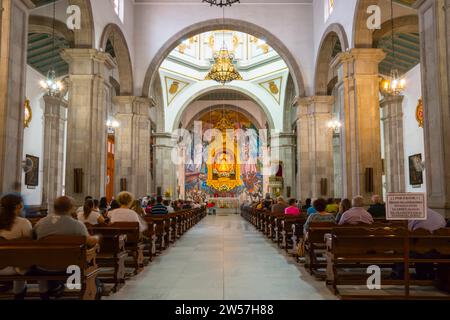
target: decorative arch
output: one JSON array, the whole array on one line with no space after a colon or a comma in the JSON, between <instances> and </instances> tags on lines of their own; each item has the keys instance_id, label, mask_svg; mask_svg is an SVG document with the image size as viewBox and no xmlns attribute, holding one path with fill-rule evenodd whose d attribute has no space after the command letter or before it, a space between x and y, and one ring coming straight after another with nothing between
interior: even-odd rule
<instances>
[{"instance_id":1,"label":"decorative arch","mask_svg":"<svg viewBox=\"0 0 450 320\"><path fill-rule=\"evenodd\" d=\"M130 52L124 35L120 27L112 23L107 25L103 31L100 42L100 48L104 51L106 51L108 39L113 47L114 51L117 61L119 73L120 85L120 95L133 95L133 75L131 59Z\"/></svg>"},{"instance_id":2,"label":"decorative arch","mask_svg":"<svg viewBox=\"0 0 450 320\"><path fill-rule=\"evenodd\" d=\"M68 0L69 5L74 5L78 6L81 10L81 28L78 30L74 30L74 40L76 48L94 48L95 39L94 22L92 11L91 0Z\"/></svg>"},{"instance_id":3,"label":"decorative arch","mask_svg":"<svg viewBox=\"0 0 450 320\"><path fill-rule=\"evenodd\" d=\"M357 0L355 11L353 30L353 43L352 48L372 48L372 44L373 40L372 35L373 32L367 28L367 20L369 16L367 12L367 8L371 5L377 5L379 0Z\"/></svg>"},{"instance_id":4,"label":"decorative arch","mask_svg":"<svg viewBox=\"0 0 450 320\"><path fill-rule=\"evenodd\" d=\"M225 104L225 108L231 108L241 113L247 117L254 125L258 126L258 129L265 129L264 124L259 123L255 117L249 112L241 107L234 104ZM185 128L190 128L195 120L196 118L200 118L204 115L209 113L211 111L221 110L224 106L222 105L217 105L217 104L204 109L190 118L190 121L186 124ZM182 118L184 114L188 111L189 107L189 105L182 114L180 118Z\"/></svg>"},{"instance_id":5,"label":"decorative arch","mask_svg":"<svg viewBox=\"0 0 450 320\"><path fill-rule=\"evenodd\" d=\"M151 62L147 70L143 85L142 96L146 97L153 96L153 89L156 78L157 80L158 69L170 52L176 48L181 39L192 37L198 34L222 28L230 30L234 30L247 33L259 38L264 38L269 45L283 58L289 69L293 77L297 96L301 97L305 97L305 88L303 76L299 66L294 57L283 43L274 35L267 30L257 25L242 20L232 19L212 19L197 23L183 29L170 38L157 53Z\"/></svg>"},{"instance_id":6,"label":"decorative arch","mask_svg":"<svg viewBox=\"0 0 450 320\"><path fill-rule=\"evenodd\" d=\"M419 19L417 15L408 15L394 18L394 33L419 33ZM377 47L379 40L391 34L392 32L392 23L390 19L381 25L381 29L377 30L373 33L373 47Z\"/></svg>"},{"instance_id":7,"label":"decorative arch","mask_svg":"<svg viewBox=\"0 0 450 320\"><path fill-rule=\"evenodd\" d=\"M36 33L53 34L53 20L49 17L34 15L30 15L29 20L28 29L28 33ZM55 33L57 36L65 38L69 43L70 47L74 47L75 43L75 38L73 30L68 29L66 24L60 21L56 20L55 23Z\"/></svg>"},{"instance_id":8,"label":"decorative arch","mask_svg":"<svg viewBox=\"0 0 450 320\"><path fill-rule=\"evenodd\" d=\"M345 30L342 25L335 23L329 26L324 33L320 43L319 50L317 56L316 62L315 77L315 95L328 95L328 74L330 63L333 58L333 55L336 44L338 41L340 43L341 51L344 52L349 49L349 44L347 36Z\"/></svg>"},{"instance_id":9,"label":"decorative arch","mask_svg":"<svg viewBox=\"0 0 450 320\"><path fill-rule=\"evenodd\" d=\"M200 97L204 95L222 88L223 87L219 86L210 87L205 89L198 92L193 96L185 102L178 112L173 123L173 128L166 128L173 131L177 129L181 121L183 115L186 110L190 104ZM272 117L268 109L264 104L258 97L253 95L249 92L245 91L240 88L236 87L227 87L227 90L236 91L247 96L251 100L260 108L263 110L266 115L268 124L270 129L275 129L275 122Z\"/></svg>"}]
</instances>

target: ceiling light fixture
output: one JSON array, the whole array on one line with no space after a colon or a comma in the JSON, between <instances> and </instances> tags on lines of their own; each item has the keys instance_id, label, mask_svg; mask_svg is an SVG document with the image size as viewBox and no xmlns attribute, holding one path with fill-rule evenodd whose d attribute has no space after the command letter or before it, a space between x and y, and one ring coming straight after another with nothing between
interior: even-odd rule
<instances>
[{"instance_id":1,"label":"ceiling light fixture","mask_svg":"<svg viewBox=\"0 0 450 320\"><path fill-rule=\"evenodd\" d=\"M204 2L208 3L212 6L224 7L225 6L231 6L235 3L240 3L240 0L205 0L201 1Z\"/></svg>"}]
</instances>

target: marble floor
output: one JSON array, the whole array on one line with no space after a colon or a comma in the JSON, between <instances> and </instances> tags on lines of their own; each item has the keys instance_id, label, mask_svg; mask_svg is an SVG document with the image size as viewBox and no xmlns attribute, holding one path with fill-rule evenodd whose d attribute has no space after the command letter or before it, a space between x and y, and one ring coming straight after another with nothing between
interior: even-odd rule
<instances>
[{"instance_id":1,"label":"marble floor","mask_svg":"<svg viewBox=\"0 0 450 320\"><path fill-rule=\"evenodd\" d=\"M219 215L207 217L187 233L175 244L155 259L138 275L129 280L119 292L105 299L146 300L150 299L163 300L302 300L335 299L323 282L316 281L301 267L274 244L267 239L250 224L238 215Z\"/></svg>"}]
</instances>

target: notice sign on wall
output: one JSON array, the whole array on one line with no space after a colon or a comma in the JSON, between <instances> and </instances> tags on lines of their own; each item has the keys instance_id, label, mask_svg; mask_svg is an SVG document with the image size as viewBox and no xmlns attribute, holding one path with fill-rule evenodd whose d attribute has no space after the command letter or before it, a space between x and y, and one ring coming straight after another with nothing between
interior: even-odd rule
<instances>
[{"instance_id":1,"label":"notice sign on wall","mask_svg":"<svg viewBox=\"0 0 450 320\"><path fill-rule=\"evenodd\" d=\"M387 197L386 210L386 216L387 220L426 220L427 216L427 199L425 193L388 193Z\"/></svg>"}]
</instances>

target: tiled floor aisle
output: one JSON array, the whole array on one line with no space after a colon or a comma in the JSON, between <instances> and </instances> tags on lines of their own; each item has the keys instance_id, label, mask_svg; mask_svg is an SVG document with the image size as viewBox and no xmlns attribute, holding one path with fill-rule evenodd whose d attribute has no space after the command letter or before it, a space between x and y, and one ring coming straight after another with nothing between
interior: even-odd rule
<instances>
[{"instance_id":1,"label":"tiled floor aisle","mask_svg":"<svg viewBox=\"0 0 450 320\"><path fill-rule=\"evenodd\" d=\"M109 299L129 299L218 300L260 300L264 299L285 300L334 299L333 295L328 291L323 282L319 282L312 279L305 270L296 265L293 259L288 257L280 250L238 215L207 217L182 237L179 241L151 263L142 273L127 282L125 286L116 294Z\"/></svg>"}]
</instances>

